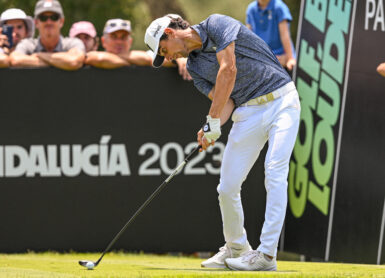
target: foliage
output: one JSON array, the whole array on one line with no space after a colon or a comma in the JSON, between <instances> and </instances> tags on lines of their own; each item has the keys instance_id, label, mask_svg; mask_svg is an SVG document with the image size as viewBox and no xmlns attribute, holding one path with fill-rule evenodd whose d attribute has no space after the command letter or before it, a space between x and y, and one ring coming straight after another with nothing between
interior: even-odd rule
<instances>
[{"instance_id":1,"label":"foliage","mask_svg":"<svg viewBox=\"0 0 385 278\"><path fill-rule=\"evenodd\" d=\"M121 18L128 19L131 21L134 31L134 37L138 37L138 41L142 42L145 28L143 18L147 24L150 20L146 4L139 0L116 0L112 1L98 0L71 0L61 0L65 16L65 24L62 30L62 35L67 35L72 24L77 21L84 20L91 21L95 26L98 32L99 36L102 35L104 25L107 20L113 18ZM9 8L19 8L25 11L29 15L33 16L35 3L38 1L24 0L0 0L0 11L3 11ZM134 48L136 45L134 40Z\"/></svg>"},{"instance_id":2,"label":"foliage","mask_svg":"<svg viewBox=\"0 0 385 278\"><path fill-rule=\"evenodd\" d=\"M256 0L223 0L219 1L213 0L178 0L186 14L186 18L193 24L198 23L208 17L210 14L217 13L228 15L244 23L245 23L246 19L246 10L249 4ZM291 31L293 42L295 42L297 31L298 20L300 5L301 0L283 0L288 6L290 10L293 17L293 21L291 25Z\"/></svg>"},{"instance_id":3,"label":"foliage","mask_svg":"<svg viewBox=\"0 0 385 278\"><path fill-rule=\"evenodd\" d=\"M244 23L246 9L248 5L252 0L185 0L116 0L112 1L100 0L61 0L66 19L65 24L62 30L62 35L67 35L70 27L75 21L86 20L93 22L97 30L99 35L101 35L105 22L111 18L122 18L132 20L134 42L133 49L146 49L143 40L144 32L151 20L167 13L176 13L186 17L193 24L198 23L213 13L219 13L231 16L239 20ZM25 11L29 15L33 16L34 7L37 0L0 0L0 11L10 8L19 8ZM300 0L284 0L288 5L293 16L293 21L291 27L293 41L295 42L297 24L299 12Z\"/></svg>"}]
</instances>

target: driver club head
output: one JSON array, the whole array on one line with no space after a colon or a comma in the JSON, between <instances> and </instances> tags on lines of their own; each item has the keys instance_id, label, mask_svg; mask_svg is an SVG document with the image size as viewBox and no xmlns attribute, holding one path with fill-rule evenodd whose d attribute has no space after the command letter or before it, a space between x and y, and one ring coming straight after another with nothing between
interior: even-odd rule
<instances>
[{"instance_id":1,"label":"driver club head","mask_svg":"<svg viewBox=\"0 0 385 278\"><path fill-rule=\"evenodd\" d=\"M97 264L91 261L84 260L80 260L79 263L81 266L85 267L89 270L92 270L95 266L96 268Z\"/></svg>"}]
</instances>

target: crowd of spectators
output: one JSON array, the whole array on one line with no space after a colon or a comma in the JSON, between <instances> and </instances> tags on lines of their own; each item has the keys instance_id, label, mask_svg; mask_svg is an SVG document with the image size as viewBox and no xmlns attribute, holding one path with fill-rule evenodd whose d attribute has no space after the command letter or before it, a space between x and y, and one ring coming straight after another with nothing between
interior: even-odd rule
<instances>
[{"instance_id":1,"label":"crowd of spectators","mask_svg":"<svg viewBox=\"0 0 385 278\"><path fill-rule=\"evenodd\" d=\"M68 37L64 37L61 33L65 18L61 3L57 0L38 0L35 6L34 18L28 16L21 9L8 9L1 14L0 23L0 67L41 67L52 66L66 70L75 70L85 65L89 65L100 68L109 69L132 65L148 66L152 65L153 54L149 51L133 50L131 48L133 42L131 24L129 20L116 18L107 20L100 40L95 27L90 21L82 21L76 22L71 26ZM254 32L267 42L283 66L290 71L296 63L295 52L290 36L289 25L292 18L289 10L282 0L259 0L251 2L247 10L246 25ZM186 68L187 58L179 58L174 61L166 61L163 66L177 66L180 74L185 80L192 80ZM13 25L12 39L2 34L2 27ZM39 36L34 38L35 27L39 31ZM100 44L105 51L98 51ZM175 14L169 14L170 17L179 17Z\"/></svg>"},{"instance_id":2,"label":"crowd of spectators","mask_svg":"<svg viewBox=\"0 0 385 278\"><path fill-rule=\"evenodd\" d=\"M76 70L85 65L89 65L100 68L109 69L132 65L151 66L153 54L149 51L133 50L131 48L133 42L131 24L129 20L116 18L107 20L103 30L103 34L99 40L95 26L90 21L82 21L76 22L71 26L68 37L63 36L61 32L65 19L62 7L58 0L38 0L35 6L33 18L20 9L8 9L1 14L0 21L0 67L44 67L51 66L66 70ZM185 80L192 80L186 69L187 58L178 58L175 62L165 62L164 66L178 67L180 73ZM2 30L9 27L13 28L8 35ZM105 51L98 51L100 42ZM35 28L39 33L38 37L34 38Z\"/></svg>"},{"instance_id":3,"label":"crowd of spectators","mask_svg":"<svg viewBox=\"0 0 385 278\"><path fill-rule=\"evenodd\" d=\"M33 18L20 9L12 8L3 12L0 17L0 68L11 67L41 67L52 66L66 70L75 70L87 65L105 69L112 69L130 65L151 66L153 55L152 51L131 50L132 42L133 42L131 24L129 20L116 18L107 20L101 38L98 37L95 26L89 21L82 21L76 22L71 26L68 37L64 37L61 32L65 19L62 7L58 0L38 0L35 6ZM250 3L246 11L246 26L264 40L270 47L283 67L290 72L296 64L296 55L294 45L291 39L290 30L290 23L292 19L289 8L282 0L255 0ZM192 80L186 68L187 58L179 58L174 61L165 61L164 66L177 66L180 74L185 80ZM378 65L377 72L385 77L385 63ZM39 36L34 39L35 29L39 31ZM98 51L100 44L105 51ZM179 17L175 14L169 14L170 17ZM5 32L5 28L11 28L11 31Z\"/></svg>"}]
</instances>

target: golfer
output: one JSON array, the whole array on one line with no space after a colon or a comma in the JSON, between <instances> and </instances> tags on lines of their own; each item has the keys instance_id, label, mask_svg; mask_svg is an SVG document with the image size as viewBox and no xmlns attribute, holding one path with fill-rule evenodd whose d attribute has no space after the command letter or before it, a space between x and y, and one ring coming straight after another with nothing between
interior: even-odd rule
<instances>
[{"instance_id":1,"label":"golfer","mask_svg":"<svg viewBox=\"0 0 385 278\"><path fill-rule=\"evenodd\" d=\"M191 26L181 18L162 17L154 20L146 30L145 42L154 53L153 66L160 67L165 59L172 60L182 57L188 57L187 67L197 89L211 99L212 103L206 119L206 123L198 132L197 139L203 150L214 144L221 134L221 127L231 115L233 123L223 157L218 188L220 208L222 215L225 244L217 254L202 263L202 267L219 268L227 267L234 270L243 270L272 271L276 270L276 259L277 247L284 220L287 203L287 180L290 156L292 152L298 131L300 111L299 97L294 84L266 43L240 22L228 16L214 14L199 24ZM240 194L242 184L266 142L268 140L268 149L265 161L265 187L267 192L265 218L260 238L260 244L257 250L252 250L248 242L244 224L244 216Z\"/></svg>"}]
</instances>

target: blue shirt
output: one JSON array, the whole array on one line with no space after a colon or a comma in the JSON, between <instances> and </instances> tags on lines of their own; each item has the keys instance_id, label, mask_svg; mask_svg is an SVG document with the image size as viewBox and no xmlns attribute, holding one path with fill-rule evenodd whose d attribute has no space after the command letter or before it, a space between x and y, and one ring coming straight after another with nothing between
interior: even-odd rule
<instances>
[{"instance_id":1,"label":"blue shirt","mask_svg":"<svg viewBox=\"0 0 385 278\"><path fill-rule=\"evenodd\" d=\"M287 73L282 67L266 43L240 22L230 17L222 15L214 14L199 24L190 27L197 32L201 39L202 43L202 48L191 52L188 57L187 68L194 81L194 84L198 90L207 96L215 84L219 66L216 53L227 47L231 42L235 42L235 50L237 73L234 88L230 97L234 100L236 107L255 97L263 95L273 91L283 86L292 80Z\"/></svg>"},{"instance_id":2,"label":"blue shirt","mask_svg":"<svg viewBox=\"0 0 385 278\"><path fill-rule=\"evenodd\" d=\"M246 24L251 25L252 31L260 37L270 46L273 51L274 55L280 55L284 54L284 49L280 38L279 27L279 23L286 19L290 23L292 19L289 9L285 3L281 0L270 0L268 6L263 10L258 6L258 1L254 1L251 3L249 5L246 12ZM293 54L295 56L294 48L292 44Z\"/></svg>"}]
</instances>

